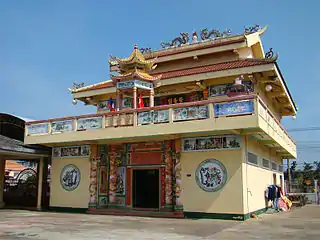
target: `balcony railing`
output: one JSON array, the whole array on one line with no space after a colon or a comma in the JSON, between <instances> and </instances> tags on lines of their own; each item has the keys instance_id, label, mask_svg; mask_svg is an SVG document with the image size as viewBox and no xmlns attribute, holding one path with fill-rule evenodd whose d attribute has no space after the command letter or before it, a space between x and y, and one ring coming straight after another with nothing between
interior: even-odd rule
<instances>
[{"instance_id":1,"label":"balcony railing","mask_svg":"<svg viewBox=\"0 0 320 240\"><path fill-rule=\"evenodd\" d=\"M295 149L295 144L277 119L258 96L253 94L247 96L235 97L220 99L213 99L202 101L175 104L171 105L166 105L136 109L127 109L116 112L110 112L62 118L52 119L41 121L35 121L26 123L26 136L57 134L75 131L92 131L96 129L107 128L116 128L130 126L135 127L143 125L158 124L167 124L185 121L193 121L212 118L232 117L255 114L266 120L270 126L284 141L291 149Z\"/></svg>"},{"instance_id":2,"label":"balcony railing","mask_svg":"<svg viewBox=\"0 0 320 240\"><path fill-rule=\"evenodd\" d=\"M254 107L254 103L255 95L248 95L250 96L235 97L222 100L209 100L194 102L182 103L170 105L166 105L136 109L127 109L116 112L110 112L86 115L60 118L38 121L26 122L26 136L49 134L55 134L73 131L84 131L96 129L114 127L135 126L151 124L161 124L185 121L189 121L219 117L227 117L252 114L255 112Z\"/></svg>"}]
</instances>

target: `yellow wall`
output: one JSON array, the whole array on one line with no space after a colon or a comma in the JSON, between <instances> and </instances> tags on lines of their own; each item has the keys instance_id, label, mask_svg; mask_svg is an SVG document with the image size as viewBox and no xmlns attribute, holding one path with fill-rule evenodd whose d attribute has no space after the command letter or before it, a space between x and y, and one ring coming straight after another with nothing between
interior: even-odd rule
<instances>
[{"instance_id":1,"label":"yellow wall","mask_svg":"<svg viewBox=\"0 0 320 240\"><path fill-rule=\"evenodd\" d=\"M262 159L264 158L282 165L282 161L280 157L276 155L276 153L260 144L255 140L253 138L247 137L247 144L245 144L246 140L246 136L243 139L243 146L244 156L246 156L246 152L252 152L258 156L258 161L259 165L257 166L247 163L246 157L244 157L244 161L242 165L242 170L244 178L243 191L244 207L245 213L249 213L266 207L265 195L265 191L268 186L273 183L273 174L276 174L276 178L277 184L280 184L280 175L283 179L283 173L269 169L262 168Z\"/></svg>"},{"instance_id":2,"label":"yellow wall","mask_svg":"<svg viewBox=\"0 0 320 240\"><path fill-rule=\"evenodd\" d=\"M274 101L267 96L265 91L264 86L263 84L255 84L255 92L258 93L258 94L263 101L268 107L272 112L277 119L278 120L280 121L282 117L281 116L279 108L274 104ZM280 104L277 105L280 106Z\"/></svg>"},{"instance_id":3,"label":"yellow wall","mask_svg":"<svg viewBox=\"0 0 320 240\"><path fill-rule=\"evenodd\" d=\"M202 152L181 153L182 179L182 187L183 191L182 200L184 207L184 211L195 212L218 213L234 213L239 214L243 213L243 205L242 180L241 161L242 163L241 154L241 150L216 150L218 151ZM195 178L195 172L200 163L209 158L213 158L220 161L227 169L228 179L225 185L220 191L214 192L206 192L197 185ZM191 177L187 177L186 174L191 174Z\"/></svg>"},{"instance_id":4,"label":"yellow wall","mask_svg":"<svg viewBox=\"0 0 320 240\"><path fill-rule=\"evenodd\" d=\"M84 208L88 208L89 196L89 183L90 165L89 158L54 158L52 161L52 172L50 200L50 207L63 207ZM67 191L63 189L60 183L60 175L63 168L68 164L72 164L76 166L80 169L80 182L78 187L73 191Z\"/></svg>"}]
</instances>

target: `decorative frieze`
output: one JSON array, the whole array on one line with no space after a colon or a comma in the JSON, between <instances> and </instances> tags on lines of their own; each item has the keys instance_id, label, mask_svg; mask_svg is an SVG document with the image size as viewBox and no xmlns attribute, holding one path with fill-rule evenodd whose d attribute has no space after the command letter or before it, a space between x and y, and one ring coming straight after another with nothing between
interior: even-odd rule
<instances>
[{"instance_id":1,"label":"decorative frieze","mask_svg":"<svg viewBox=\"0 0 320 240\"><path fill-rule=\"evenodd\" d=\"M173 121L191 120L196 119L203 119L208 118L208 106L194 106L196 107L180 108L175 108L173 112Z\"/></svg>"},{"instance_id":2,"label":"decorative frieze","mask_svg":"<svg viewBox=\"0 0 320 240\"><path fill-rule=\"evenodd\" d=\"M77 119L77 131L81 131L85 130L94 129L102 128L102 117L94 117L92 118L83 118Z\"/></svg>"},{"instance_id":3,"label":"decorative frieze","mask_svg":"<svg viewBox=\"0 0 320 240\"><path fill-rule=\"evenodd\" d=\"M88 157L90 154L90 145L83 145L79 146L74 146L58 147L54 147L52 151L52 154L53 158L58 158L77 157Z\"/></svg>"},{"instance_id":4,"label":"decorative frieze","mask_svg":"<svg viewBox=\"0 0 320 240\"><path fill-rule=\"evenodd\" d=\"M156 111L140 112L138 114L138 124L143 124L158 123L162 123L169 122L169 110L154 110Z\"/></svg>"},{"instance_id":5,"label":"decorative frieze","mask_svg":"<svg viewBox=\"0 0 320 240\"><path fill-rule=\"evenodd\" d=\"M51 127L51 129L52 133L61 132L69 131L73 131L74 129L74 121L72 120L65 120L61 121L56 121L52 122Z\"/></svg>"},{"instance_id":6,"label":"decorative frieze","mask_svg":"<svg viewBox=\"0 0 320 240\"><path fill-rule=\"evenodd\" d=\"M241 146L241 136L239 135L227 135L225 136L215 136L203 137L191 138L183 139L182 142L182 151L184 152L201 151L206 151L228 149L239 149Z\"/></svg>"},{"instance_id":7,"label":"decorative frieze","mask_svg":"<svg viewBox=\"0 0 320 240\"><path fill-rule=\"evenodd\" d=\"M139 80L131 80L129 81L125 81L117 82L117 89L126 89L136 87L142 89L150 90L153 89L153 84L151 82L147 82Z\"/></svg>"}]
</instances>

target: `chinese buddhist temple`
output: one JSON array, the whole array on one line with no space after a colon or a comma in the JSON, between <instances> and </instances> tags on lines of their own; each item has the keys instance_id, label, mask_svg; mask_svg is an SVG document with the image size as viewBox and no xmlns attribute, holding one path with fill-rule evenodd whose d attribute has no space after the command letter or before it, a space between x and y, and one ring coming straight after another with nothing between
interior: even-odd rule
<instances>
[{"instance_id":1,"label":"chinese buddhist temple","mask_svg":"<svg viewBox=\"0 0 320 240\"><path fill-rule=\"evenodd\" d=\"M245 29L243 33L232 35L230 30L224 31L201 29L199 36L195 31L190 38L187 32L169 42L162 42L159 50L134 46L130 57L122 58L113 56L109 57L110 80L87 86L75 83L70 90L75 105L79 102L96 107L97 111L86 115L65 117L26 123L25 143L46 145L53 148L50 205L53 211L79 211L94 214L111 214L124 215L199 218L204 217L237 220L246 220L252 213L259 214L266 210L265 190L271 183L283 188L283 159L296 159L296 144L280 122L284 117L296 115L297 109L277 62L278 55L271 49L266 53L262 46L262 36L267 30L256 25Z\"/></svg>"}]
</instances>

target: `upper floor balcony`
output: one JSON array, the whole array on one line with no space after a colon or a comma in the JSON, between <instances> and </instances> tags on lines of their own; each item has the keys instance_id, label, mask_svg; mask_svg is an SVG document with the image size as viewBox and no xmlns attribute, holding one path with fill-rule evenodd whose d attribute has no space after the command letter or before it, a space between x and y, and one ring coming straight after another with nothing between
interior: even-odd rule
<instances>
[{"instance_id":1,"label":"upper floor balcony","mask_svg":"<svg viewBox=\"0 0 320 240\"><path fill-rule=\"evenodd\" d=\"M296 146L294 142L280 123L260 97L255 94L251 94L246 96L228 97L221 99L214 99L192 102L158 106L135 109L127 109L118 111L53 119L39 121L35 121L26 123L25 139L25 144L41 144L50 146L54 146L59 144L78 143L93 143L126 142L150 139L163 139L220 134L230 134L249 135L255 138L269 148L274 148L285 158L296 158Z\"/></svg>"}]
</instances>

